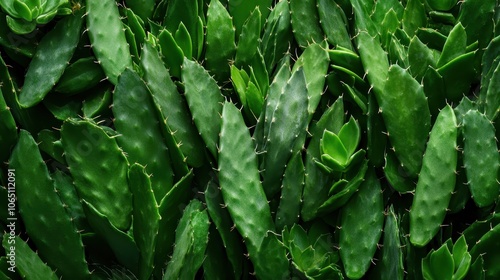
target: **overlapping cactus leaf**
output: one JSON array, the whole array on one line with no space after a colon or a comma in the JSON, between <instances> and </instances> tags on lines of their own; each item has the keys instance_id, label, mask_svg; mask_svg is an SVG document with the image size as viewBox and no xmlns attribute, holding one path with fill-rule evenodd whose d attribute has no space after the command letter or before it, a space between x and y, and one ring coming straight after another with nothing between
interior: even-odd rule
<instances>
[{"instance_id":1,"label":"overlapping cactus leaf","mask_svg":"<svg viewBox=\"0 0 500 280\"><path fill-rule=\"evenodd\" d=\"M500 136L500 6L497 0L105 0L0 0L0 201L0 238L0 279L260 279L292 279L333 280L341 279L480 280L499 279L500 163L498 140Z\"/></svg>"}]
</instances>

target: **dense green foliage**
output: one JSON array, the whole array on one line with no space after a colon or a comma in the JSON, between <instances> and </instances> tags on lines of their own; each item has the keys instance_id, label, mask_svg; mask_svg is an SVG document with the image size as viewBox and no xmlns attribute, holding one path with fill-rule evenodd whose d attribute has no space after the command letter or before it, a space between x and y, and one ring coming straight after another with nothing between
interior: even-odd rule
<instances>
[{"instance_id":1,"label":"dense green foliage","mask_svg":"<svg viewBox=\"0 0 500 280\"><path fill-rule=\"evenodd\" d=\"M380 279L473 280L500 279L500 158L497 140L500 135L500 10L498 0L51 0L0 0L0 238L0 279Z\"/></svg>"}]
</instances>

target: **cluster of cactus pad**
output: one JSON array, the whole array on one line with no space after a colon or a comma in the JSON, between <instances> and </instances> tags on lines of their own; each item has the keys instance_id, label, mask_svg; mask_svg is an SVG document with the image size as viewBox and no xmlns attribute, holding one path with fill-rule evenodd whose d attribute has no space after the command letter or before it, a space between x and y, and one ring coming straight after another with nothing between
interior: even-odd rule
<instances>
[{"instance_id":1,"label":"cluster of cactus pad","mask_svg":"<svg viewBox=\"0 0 500 280\"><path fill-rule=\"evenodd\" d=\"M412 279L419 280L500 279L500 156L497 140L500 134L500 8L498 0L35 0L0 0L0 240L0 279Z\"/></svg>"}]
</instances>

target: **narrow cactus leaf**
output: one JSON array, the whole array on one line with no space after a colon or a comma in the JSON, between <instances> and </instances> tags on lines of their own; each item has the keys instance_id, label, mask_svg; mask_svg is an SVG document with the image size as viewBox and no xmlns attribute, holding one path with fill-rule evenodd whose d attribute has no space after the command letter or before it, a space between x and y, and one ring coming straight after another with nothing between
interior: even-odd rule
<instances>
[{"instance_id":1,"label":"narrow cactus leaf","mask_svg":"<svg viewBox=\"0 0 500 280\"><path fill-rule=\"evenodd\" d=\"M341 215L340 247L340 255L347 276L351 279L360 279L367 271L374 255L382 232L384 218L383 211L383 202L381 186L373 170L370 170L365 181L360 187L359 191L353 195L346 205L342 208Z\"/></svg>"},{"instance_id":2,"label":"narrow cactus leaf","mask_svg":"<svg viewBox=\"0 0 500 280\"><path fill-rule=\"evenodd\" d=\"M194 122L198 130L208 149L216 159L217 155L216 143L218 142L220 128L220 116L222 112L222 106L224 99L216 82L204 68L198 63L185 58L182 68L182 78L185 88L185 96Z\"/></svg>"},{"instance_id":3,"label":"narrow cactus leaf","mask_svg":"<svg viewBox=\"0 0 500 280\"><path fill-rule=\"evenodd\" d=\"M261 93L260 95L264 98L267 94L269 89L269 75L267 71L264 59L260 50L257 50L251 61L251 66L249 66L249 75L251 79L252 83L254 83L257 87Z\"/></svg>"},{"instance_id":4,"label":"narrow cactus leaf","mask_svg":"<svg viewBox=\"0 0 500 280\"><path fill-rule=\"evenodd\" d=\"M494 25L494 21L493 19L495 11L495 7L498 5L495 0L487 0L483 1L473 0L467 0L460 4L460 10L457 21L463 25L467 34L467 45L479 40L479 49L485 48L490 41L493 35Z\"/></svg>"},{"instance_id":5,"label":"narrow cactus leaf","mask_svg":"<svg viewBox=\"0 0 500 280\"><path fill-rule=\"evenodd\" d=\"M269 207L259 177L259 173L257 167L257 159L252 147L250 136L239 111L230 103L225 103L222 116L222 126L219 150L219 174L220 186L224 200L238 230L245 239L249 251L254 252L260 245L268 230L274 230L274 224L271 218ZM243 195L246 193L250 195Z\"/></svg>"},{"instance_id":6,"label":"narrow cactus leaf","mask_svg":"<svg viewBox=\"0 0 500 280\"><path fill-rule=\"evenodd\" d=\"M408 54L409 70L414 78L418 81L421 81L423 78L425 73L429 66L436 67L436 63L434 60L433 54L429 47L424 44L416 35L411 40L408 49Z\"/></svg>"},{"instance_id":7,"label":"narrow cactus leaf","mask_svg":"<svg viewBox=\"0 0 500 280\"><path fill-rule=\"evenodd\" d=\"M367 156L370 161L374 166L379 167L383 165L385 152L387 144L387 137L384 133L386 130L382 115L379 110L380 109L377 102L376 98L374 94L369 94L368 99L368 105L367 128Z\"/></svg>"},{"instance_id":8,"label":"narrow cactus leaf","mask_svg":"<svg viewBox=\"0 0 500 280\"><path fill-rule=\"evenodd\" d=\"M365 31L360 31L355 40L358 51L369 82L378 98L378 96L383 94L385 83L388 77L389 64L386 52L382 48L378 39L373 37ZM381 104L380 100L378 104Z\"/></svg>"},{"instance_id":9,"label":"narrow cactus leaf","mask_svg":"<svg viewBox=\"0 0 500 280\"><path fill-rule=\"evenodd\" d=\"M414 36L419 28L426 27L427 23L427 18L424 4L422 0L409 0L405 7L405 9L402 21L402 25L404 30L410 37Z\"/></svg>"},{"instance_id":10,"label":"narrow cactus leaf","mask_svg":"<svg viewBox=\"0 0 500 280\"><path fill-rule=\"evenodd\" d=\"M159 205L159 213L161 217L157 237L155 253L155 270L154 275L158 277L162 275L162 271L166 265L168 259L172 252L172 250L175 240L175 229L179 220L182 216L184 208L192 197L191 191L192 187L191 185L193 177L193 173L191 171L177 182L174 186L162 199Z\"/></svg>"},{"instance_id":11,"label":"narrow cactus leaf","mask_svg":"<svg viewBox=\"0 0 500 280\"><path fill-rule=\"evenodd\" d=\"M16 189L19 210L27 232L43 259L47 261L52 268L57 270L59 276L68 277L88 278L90 274L85 258L81 237L74 226L54 188L54 182L50 177L46 166L41 156L35 141L27 131L21 130L18 141L11 155L9 168L16 169ZM33 181L37 182L36 188L33 188ZM55 247L54 244L61 244Z\"/></svg>"},{"instance_id":12,"label":"narrow cactus leaf","mask_svg":"<svg viewBox=\"0 0 500 280\"><path fill-rule=\"evenodd\" d=\"M446 93L446 97L448 101L455 102L459 102L462 98L469 90L473 81L475 80L476 72L474 67L470 67L473 65L476 53L474 51L459 56L443 66L437 69L438 73L443 77L443 81L445 85Z\"/></svg>"},{"instance_id":13,"label":"narrow cactus leaf","mask_svg":"<svg viewBox=\"0 0 500 280\"><path fill-rule=\"evenodd\" d=\"M400 231L400 225L399 218L394 210L394 206L392 204L389 209L388 214L385 219L385 223L384 228L381 266L382 266L380 275L381 279L389 279L400 280L404 279L403 251L401 250Z\"/></svg>"},{"instance_id":14,"label":"narrow cactus leaf","mask_svg":"<svg viewBox=\"0 0 500 280\"><path fill-rule=\"evenodd\" d=\"M123 25L127 44L130 50L131 57L132 61L132 64L136 64L138 63L139 53L139 48L137 42L136 36L128 25L124 24Z\"/></svg>"},{"instance_id":15,"label":"narrow cactus leaf","mask_svg":"<svg viewBox=\"0 0 500 280\"><path fill-rule=\"evenodd\" d=\"M433 66L429 66L426 71L424 75L423 80L424 91L426 96L428 100L429 108L431 115L433 119L438 115L440 109L446 106L446 89L443 76Z\"/></svg>"},{"instance_id":16,"label":"narrow cactus leaf","mask_svg":"<svg viewBox=\"0 0 500 280\"><path fill-rule=\"evenodd\" d=\"M441 67L455 58L459 56L464 54L467 46L467 35L465 29L459 21L451 31L447 38L440 57L437 63L437 67Z\"/></svg>"},{"instance_id":17,"label":"narrow cactus leaf","mask_svg":"<svg viewBox=\"0 0 500 280\"><path fill-rule=\"evenodd\" d=\"M309 221L314 218L318 209L326 200L328 195L330 180L330 176L326 175L316 164L315 161L320 159L320 139L322 138L323 132L326 129L335 133L338 133L344 123L344 107L342 98L338 98L336 102L331 107L325 111L320 119L311 129L312 137L307 148L305 163L306 172L304 189L303 194L303 202L301 210L301 216L305 221Z\"/></svg>"},{"instance_id":18,"label":"narrow cactus leaf","mask_svg":"<svg viewBox=\"0 0 500 280\"><path fill-rule=\"evenodd\" d=\"M82 104L82 110L84 117L88 118L92 118L104 115L109 114L109 110L112 103L112 88L109 83L105 85L101 86L92 89L92 93L88 95L84 102Z\"/></svg>"},{"instance_id":19,"label":"narrow cactus leaf","mask_svg":"<svg viewBox=\"0 0 500 280\"><path fill-rule=\"evenodd\" d=\"M329 43L333 45L338 47L342 47L352 51L354 50L348 30L347 24L347 19L345 14L341 7L333 0L318 0L317 4L320 22L323 31Z\"/></svg>"},{"instance_id":20,"label":"narrow cactus leaf","mask_svg":"<svg viewBox=\"0 0 500 280\"><path fill-rule=\"evenodd\" d=\"M271 121L267 138L266 154L264 156L264 164L263 185L267 195L270 199L278 192L281 185L281 178L278 174L283 174L286 163L293 153L296 140L301 138L299 136L304 134L308 124L307 110L308 106L308 101L307 88L304 70L301 68L294 73L281 90L279 101L277 102L272 114L266 115Z\"/></svg>"},{"instance_id":21,"label":"narrow cactus leaf","mask_svg":"<svg viewBox=\"0 0 500 280\"><path fill-rule=\"evenodd\" d=\"M463 158L464 166L467 176L468 185L475 203L480 207L484 207L493 204L500 192L500 186L497 180L497 176L500 166L500 158L498 152L497 141L495 137L495 130L492 123L487 117L476 110L471 110L463 116L463 135L464 141Z\"/></svg>"},{"instance_id":22,"label":"narrow cactus leaf","mask_svg":"<svg viewBox=\"0 0 500 280\"><path fill-rule=\"evenodd\" d=\"M59 278L51 268L42 260L38 254L31 249L27 243L18 236L14 236L4 233L2 245L6 252L14 252L15 266L16 270L23 279L42 280L57 280ZM5 279L12 279L5 276Z\"/></svg>"},{"instance_id":23,"label":"narrow cactus leaf","mask_svg":"<svg viewBox=\"0 0 500 280\"><path fill-rule=\"evenodd\" d=\"M181 274L181 279L195 279L198 270L199 270L207 256L206 255L206 250L208 243L209 233L209 229L210 223L206 208L204 210L198 213L193 217L191 217L191 223L193 227L193 238L194 242L188 259L183 265L183 270Z\"/></svg>"},{"instance_id":24,"label":"narrow cactus leaf","mask_svg":"<svg viewBox=\"0 0 500 280\"><path fill-rule=\"evenodd\" d=\"M237 279L242 277L243 265L244 249L241 236L237 231L233 230L234 223L227 208L223 208L224 202L220 188L212 181L210 181L205 192L205 199L209 215L215 226L222 240L227 256L232 267L232 275Z\"/></svg>"},{"instance_id":25,"label":"narrow cactus leaf","mask_svg":"<svg viewBox=\"0 0 500 280\"><path fill-rule=\"evenodd\" d=\"M325 82L325 78L328 70L329 60L329 56L327 51L323 45L318 43L319 44L311 44L305 48L305 50L297 60L292 69L292 74L300 68L303 67L307 86L308 98L308 112L311 119L319 103L324 90Z\"/></svg>"},{"instance_id":26,"label":"narrow cactus leaf","mask_svg":"<svg viewBox=\"0 0 500 280\"><path fill-rule=\"evenodd\" d=\"M384 91L375 92L388 132L389 139L399 160L403 166L411 176L415 176L419 172L422 162L422 157L430 128L430 114L429 109L423 88L406 70L397 65L393 65L389 70L387 83ZM413 122L412 126L407 125L408 122Z\"/></svg>"},{"instance_id":27,"label":"narrow cactus leaf","mask_svg":"<svg viewBox=\"0 0 500 280\"><path fill-rule=\"evenodd\" d=\"M388 46L389 60L391 64L397 64L402 67L402 68L407 69L409 68L408 55L407 47L403 45L403 44L399 38L395 34L391 34L389 37L388 42L389 40Z\"/></svg>"},{"instance_id":28,"label":"narrow cactus leaf","mask_svg":"<svg viewBox=\"0 0 500 280\"><path fill-rule=\"evenodd\" d=\"M366 1L356 0L350 0L352 7L353 13L355 17L355 34L359 34L361 32L367 32L371 37L375 38L379 38L377 27L370 17L371 13L372 15L373 7L375 1L370 0Z\"/></svg>"},{"instance_id":29,"label":"narrow cactus leaf","mask_svg":"<svg viewBox=\"0 0 500 280\"><path fill-rule=\"evenodd\" d=\"M19 101L22 107L31 107L39 103L54 86L61 77L76 48L80 38L80 32L83 22L82 13L78 12L77 14L66 17L55 26L50 32L45 35L43 40L41 40L33 59L30 63L22 89L19 95Z\"/></svg>"},{"instance_id":30,"label":"narrow cactus leaf","mask_svg":"<svg viewBox=\"0 0 500 280\"><path fill-rule=\"evenodd\" d=\"M167 146L163 139L161 130L159 117L155 112L155 107L151 93L139 76L133 70L127 69L118 77L118 83L113 94L113 105L112 109L115 117L114 124L119 135L117 142L123 149L130 163L137 163L146 166L146 172L153 174L151 181L152 186L157 202L173 187L173 172ZM139 128L143 134L137 134Z\"/></svg>"},{"instance_id":31,"label":"narrow cactus leaf","mask_svg":"<svg viewBox=\"0 0 500 280\"><path fill-rule=\"evenodd\" d=\"M472 248L470 252L473 260L475 260L482 255L483 261L484 259L483 269L485 272L485 279L495 279L500 277L500 270L497 265L500 260L500 256L498 253L498 249L500 246L499 240L500 230L500 225L496 225L490 229L487 233L483 235L479 241Z\"/></svg>"},{"instance_id":32,"label":"narrow cactus leaf","mask_svg":"<svg viewBox=\"0 0 500 280\"><path fill-rule=\"evenodd\" d=\"M252 13L254 13L257 8L262 17L259 17L259 21L260 25L263 25L270 12L270 8L271 8L273 4L271 0L242 1L238 0L229 0L227 5L229 12L233 19L235 30L237 35L240 36L243 31L245 23L251 16Z\"/></svg>"},{"instance_id":33,"label":"narrow cactus leaf","mask_svg":"<svg viewBox=\"0 0 500 280\"><path fill-rule=\"evenodd\" d=\"M243 237L251 259L255 266L257 277L267 275L278 275L285 274L288 269L288 260L282 259L283 255L271 254L262 248L272 251L279 250L278 240L272 241L274 235L269 231L274 231L275 227L264 190L260 182L256 156L248 130L238 109L231 103L225 103L222 115L222 125L219 149L219 180L223 198L237 229ZM270 263L266 263L270 258L277 258Z\"/></svg>"},{"instance_id":34,"label":"narrow cactus leaf","mask_svg":"<svg viewBox=\"0 0 500 280\"><path fill-rule=\"evenodd\" d=\"M55 91L63 93L70 96L90 89L97 85L97 84L106 77L101 67L96 63L96 59L93 57L88 57L79 59L71 64L65 69L63 74L54 89Z\"/></svg>"},{"instance_id":35,"label":"narrow cactus leaf","mask_svg":"<svg viewBox=\"0 0 500 280\"><path fill-rule=\"evenodd\" d=\"M245 22L240 33L236 52L235 59L235 65L239 67L243 67L244 65L249 64L252 59L256 54L257 50L259 46L259 42L261 30L261 18L262 16L260 12L259 7L256 7Z\"/></svg>"},{"instance_id":36,"label":"narrow cactus leaf","mask_svg":"<svg viewBox=\"0 0 500 280\"><path fill-rule=\"evenodd\" d=\"M64 207L66 208L66 211L78 231L87 230L89 229L89 225L86 219L85 214L83 209L76 189L73 183L73 179L67 174L57 169L51 176L54 181L54 187L62 202Z\"/></svg>"},{"instance_id":37,"label":"narrow cactus leaf","mask_svg":"<svg viewBox=\"0 0 500 280\"><path fill-rule=\"evenodd\" d=\"M154 255L160 219L158 208L151 184L150 178L145 172L145 168L138 164L134 164L129 168L128 177L129 184L133 197L133 214L134 240L136 241L137 247L140 253L139 262L139 279L149 279L152 273L154 265Z\"/></svg>"},{"instance_id":38,"label":"narrow cactus leaf","mask_svg":"<svg viewBox=\"0 0 500 280\"><path fill-rule=\"evenodd\" d=\"M446 106L439 114L432 129L423 160L422 167L420 172L410 213L410 240L413 245L421 247L429 243L438 231L444 219L451 196L455 186L456 176L455 172L457 167L457 122L453 110L450 106Z\"/></svg>"},{"instance_id":39,"label":"narrow cactus leaf","mask_svg":"<svg viewBox=\"0 0 500 280\"><path fill-rule=\"evenodd\" d=\"M192 39L190 34L185 25L181 22L176 32L175 33L174 37L177 44L182 50L185 57L190 58L193 56L193 50Z\"/></svg>"},{"instance_id":40,"label":"narrow cactus leaf","mask_svg":"<svg viewBox=\"0 0 500 280\"><path fill-rule=\"evenodd\" d=\"M262 121L258 122L257 127L261 126L262 136L257 138L257 145L256 149L258 153L262 153L266 149L269 132L271 125L273 113L280 98L282 90L285 86L291 75L290 63L284 63L279 69L276 74L270 86L265 102L265 108L261 117Z\"/></svg>"},{"instance_id":41,"label":"narrow cactus leaf","mask_svg":"<svg viewBox=\"0 0 500 280\"><path fill-rule=\"evenodd\" d=\"M234 59L235 51L236 53L235 36L235 28L234 30L232 19L225 7L221 4L219 0L211 0L207 10L206 45L206 50L205 57L207 68L216 78L217 81L223 81L228 80L230 71L229 66L229 61Z\"/></svg>"},{"instance_id":42,"label":"narrow cactus leaf","mask_svg":"<svg viewBox=\"0 0 500 280\"><path fill-rule=\"evenodd\" d=\"M123 70L128 67L132 67L132 62L129 47L125 35L123 25L120 19L118 8L115 1L109 0L99 1L101 0L91 0L86 2L87 21L87 25L89 36L92 46L94 52L107 77L113 84L117 84L118 77Z\"/></svg>"},{"instance_id":43,"label":"narrow cactus leaf","mask_svg":"<svg viewBox=\"0 0 500 280\"><path fill-rule=\"evenodd\" d=\"M0 162L4 162L9 158L10 152L11 147L15 145L17 138L17 129L16 124L9 107L7 105L3 96L1 88L0 89L0 147L2 147L0 150Z\"/></svg>"},{"instance_id":44,"label":"narrow cactus leaf","mask_svg":"<svg viewBox=\"0 0 500 280\"><path fill-rule=\"evenodd\" d=\"M133 237L117 228L112 224L110 222L108 218L97 210L94 206L83 199L82 204L84 211L90 225L95 232L107 241L107 243L110 247L118 261L121 264L134 273L138 273L139 255L139 251Z\"/></svg>"},{"instance_id":45,"label":"narrow cactus leaf","mask_svg":"<svg viewBox=\"0 0 500 280\"><path fill-rule=\"evenodd\" d=\"M163 278L164 280L173 279L193 279L197 271L201 265L201 263L189 263L195 251L197 242L204 241L195 239L198 235L199 230L206 232L206 238L208 238L208 217L200 201L198 200L192 200L186 207L176 230L176 243L171 260L168 265ZM203 227L199 228L201 224ZM202 253L204 254L204 249Z\"/></svg>"},{"instance_id":46,"label":"narrow cactus leaf","mask_svg":"<svg viewBox=\"0 0 500 280\"><path fill-rule=\"evenodd\" d=\"M146 38L146 33L144 27L144 21L140 18L138 16L132 9L128 8L125 11L127 26L128 26L135 37L135 42L137 46L141 46L143 45ZM150 0L141 0L141 2L148 1L152 1Z\"/></svg>"},{"instance_id":47,"label":"narrow cactus leaf","mask_svg":"<svg viewBox=\"0 0 500 280\"><path fill-rule=\"evenodd\" d=\"M176 143L180 144L180 149L185 157L188 164L194 167L198 167L202 164L204 155L202 149L197 148L202 146L202 141L192 121L186 101L182 97L171 79L168 71L162 63L158 52L150 43L146 43L142 49L141 63L144 73L144 79L153 96L153 101L163 114L164 121L170 128L174 132L173 137Z\"/></svg>"},{"instance_id":48,"label":"narrow cactus leaf","mask_svg":"<svg viewBox=\"0 0 500 280\"><path fill-rule=\"evenodd\" d=\"M498 37L493 38L486 48L483 54L481 64L481 85L479 97L482 102L485 102L486 97L488 88L489 88L489 84L491 80L495 70L498 66L500 59L500 36L496 36Z\"/></svg>"},{"instance_id":49,"label":"narrow cactus leaf","mask_svg":"<svg viewBox=\"0 0 500 280\"><path fill-rule=\"evenodd\" d=\"M391 0L387 1L378 1L375 3L375 7L372 15L371 16L372 20L378 25L380 25L383 21L389 11L392 10L394 11L397 17L398 21L401 21L403 17L404 12L404 8L403 4L399 1L395 0Z\"/></svg>"},{"instance_id":50,"label":"narrow cactus leaf","mask_svg":"<svg viewBox=\"0 0 500 280\"><path fill-rule=\"evenodd\" d=\"M174 34L181 22L185 25L186 29L189 33L192 43L192 53L197 55L198 57L201 52L203 47L203 28L199 28L199 18L200 13L204 16L204 5L199 4L202 2L195 0L191 0L187 1L183 0L175 0L171 1L168 1L168 5L165 12L161 13L162 20L166 29L171 33Z\"/></svg>"},{"instance_id":51,"label":"narrow cactus leaf","mask_svg":"<svg viewBox=\"0 0 500 280\"><path fill-rule=\"evenodd\" d=\"M31 133L35 134L43 129L58 126L55 122L49 111L42 106L38 106L27 108L22 108L18 100L19 90L13 78L16 77L11 75L11 71L5 61L0 56L0 87L6 104L10 109L10 111L16 123ZM6 120L8 122L8 116Z\"/></svg>"},{"instance_id":52,"label":"narrow cactus leaf","mask_svg":"<svg viewBox=\"0 0 500 280\"><path fill-rule=\"evenodd\" d=\"M289 5L287 1L279 1L274 7L266 20L260 46L263 55L266 62L266 66L269 73L272 73L275 66L288 50L293 39L290 11ZM280 67L276 68L280 70Z\"/></svg>"},{"instance_id":53,"label":"narrow cactus leaf","mask_svg":"<svg viewBox=\"0 0 500 280\"><path fill-rule=\"evenodd\" d=\"M318 10L316 6L317 5L316 1L312 0L290 0L289 4L291 16L291 22L295 39L301 48L305 48L309 45L315 43L319 43L323 41L324 35L320 23Z\"/></svg>"},{"instance_id":54,"label":"narrow cactus leaf","mask_svg":"<svg viewBox=\"0 0 500 280\"><path fill-rule=\"evenodd\" d=\"M172 33L165 29L160 32L158 37L160 48L163 60L169 71L172 76L179 78L181 77L181 67L184 57L183 51L177 44Z\"/></svg>"},{"instance_id":55,"label":"narrow cactus leaf","mask_svg":"<svg viewBox=\"0 0 500 280\"><path fill-rule=\"evenodd\" d=\"M500 92L498 91L500 87L500 62L494 70L486 92L485 103L485 113L487 117L491 120L495 120L500 112Z\"/></svg>"},{"instance_id":56,"label":"narrow cactus leaf","mask_svg":"<svg viewBox=\"0 0 500 280\"><path fill-rule=\"evenodd\" d=\"M61 137L63 146L65 153L65 158L68 164L80 198L86 200L94 206L99 212L108 217L109 221L115 226L120 229L128 229L131 223L132 199L126 179L127 165L127 160L118 146L114 138L109 137L103 129L89 121L69 120L63 124L61 131ZM111 195L113 200L108 200Z\"/></svg>"},{"instance_id":57,"label":"narrow cactus leaf","mask_svg":"<svg viewBox=\"0 0 500 280\"><path fill-rule=\"evenodd\" d=\"M278 232L281 232L285 226L290 227L297 223L299 221L302 198L302 193L304 185L305 169L303 161L300 153L296 153L291 158L287 165L283 179L280 202L276 215L275 222Z\"/></svg>"},{"instance_id":58,"label":"narrow cactus leaf","mask_svg":"<svg viewBox=\"0 0 500 280\"><path fill-rule=\"evenodd\" d=\"M392 9L388 11L383 20L379 26L378 29L381 34L381 41L384 48L389 49L390 45L395 43L392 43L394 35L398 29L401 25L401 21L398 17L397 13Z\"/></svg>"}]
</instances>

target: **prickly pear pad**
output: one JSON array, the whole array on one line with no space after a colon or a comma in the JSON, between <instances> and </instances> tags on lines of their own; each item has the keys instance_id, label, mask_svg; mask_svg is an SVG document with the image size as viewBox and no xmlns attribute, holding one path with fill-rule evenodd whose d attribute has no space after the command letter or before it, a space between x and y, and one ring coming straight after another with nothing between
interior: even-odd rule
<instances>
[{"instance_id":1,"label":"prickly pear pad","mask_svg":"<svg viewBox=\"0 0 500 280\"><path fill-rule=\"evenodd\" d=\"M65 157L71 171L80 198L86 200L95 207L98 211L107 216L112 224L118 228L123 230L129 228L131 222L132 200L126 177L128 167L128 163L122 151L118 146L115 138L109 137L103 129L91 121L70 119L65 122L62 127L61 132L62 141L65 152Z\"/></svg>"}]
</instances>

